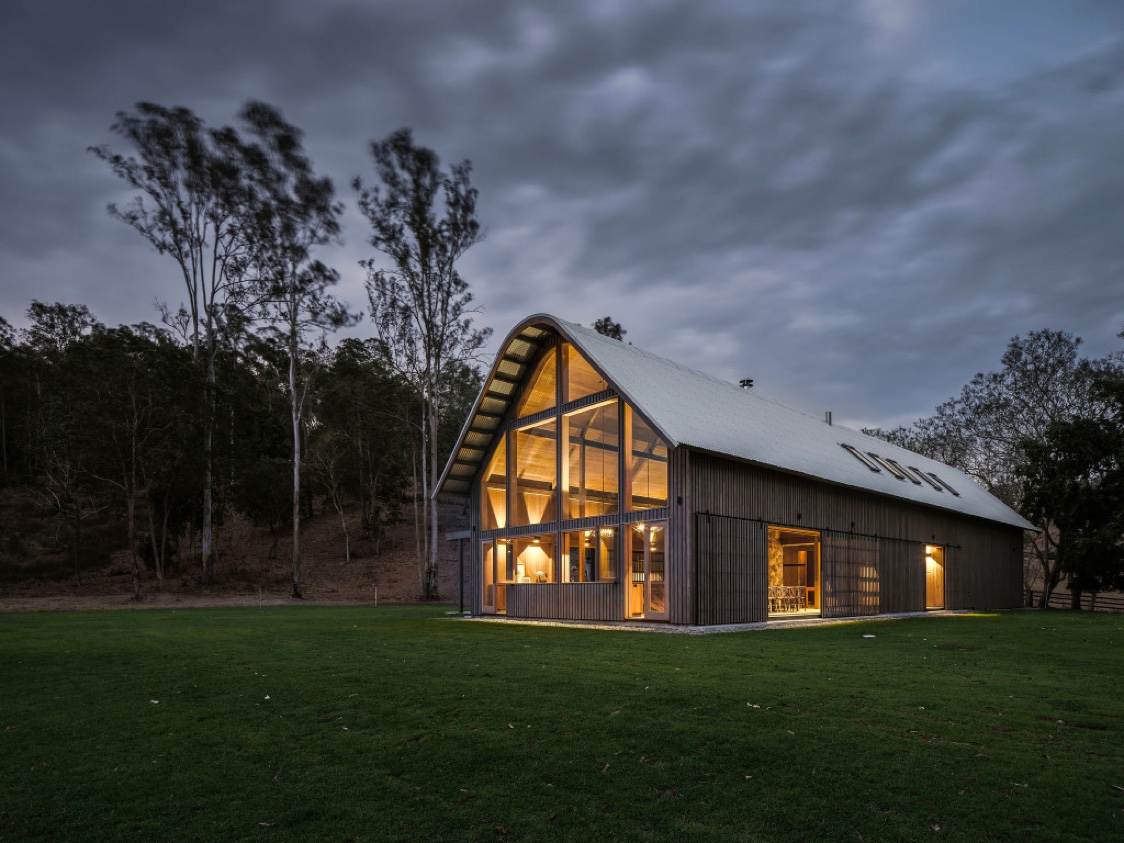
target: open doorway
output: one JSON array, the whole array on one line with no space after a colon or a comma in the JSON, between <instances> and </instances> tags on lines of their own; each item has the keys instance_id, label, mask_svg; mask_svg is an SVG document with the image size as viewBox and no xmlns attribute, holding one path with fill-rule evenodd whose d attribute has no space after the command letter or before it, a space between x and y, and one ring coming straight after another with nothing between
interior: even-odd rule
<instances>
[{"instance_id":1,"label":"open doorway","mask_svg":"<svg viewBox=\"0 0 1124 843\"><path fill-rule=\"evenodd\" d=\"M666 522L657 522L646 525L642 523L633 525L630 531L631 565L629 589L627 597L627 617L632 618L642 618L646 620L668 620L665 546L666 536Z\"/></svg>"},{"instance_id":2,"label":"open doorway","mask_svg":"<svg viewBox=\"0 0 1124 843\"><path fill-rule=\"evenodd\" d=\"M926 574L926 609L945 609L945 554L943 546L926 545L925 552Z\"/></svg>"},{"instance_id":3,"label":"open doorway","mask_svg":"<svg viewBox=\"0 0 1124 843\"><path fill-rule=\"evenodd\" d=\"M821 610L822 592L820 580L820 532L776 527L768 527L768 615L775 617L798 615L819 615Z\"/></svg>"}]
</instances>

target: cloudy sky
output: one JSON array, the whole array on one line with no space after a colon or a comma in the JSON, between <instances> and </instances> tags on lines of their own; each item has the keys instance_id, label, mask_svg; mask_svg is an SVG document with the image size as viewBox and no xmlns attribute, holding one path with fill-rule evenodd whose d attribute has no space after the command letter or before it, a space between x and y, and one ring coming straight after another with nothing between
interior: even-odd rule
<instances>
[{"instance_id":1,"label":"cloudy sky","mask_svg":"<svg viewBox=\"0 0 1124 843\"><path fill-rule=\"evenodd\" d=\"M587 324L610 313L638 346L729 379L753 377L759 389L812 412L831 409L843 423L891 425L928 414L978 371L994 369L1009 338L1044 326L1078 333L1092 356L1118 349L1124 320L1124 5L1116 0L825 0L818 2L395 0L200 0L175 4L135 0L7 0L0 15L0 313L18 326L31 299L86 303L104 323L155 321L154 300L180 301L176 267L104 210L129 197L87 146L119 143L109 131L115 113L141 100L189 107L214 126L233 122L246 99L265 99L306 132L306 147L349 204L343 244L323 255L342 272L341 297L367 308L360 260L371 252L347 182L371 172L366 143L405 125L447 162L471 158L487 239L461 265L483 311L478 319L502 337L522 317L541 310Z\"/></svg>"}]
</instances>

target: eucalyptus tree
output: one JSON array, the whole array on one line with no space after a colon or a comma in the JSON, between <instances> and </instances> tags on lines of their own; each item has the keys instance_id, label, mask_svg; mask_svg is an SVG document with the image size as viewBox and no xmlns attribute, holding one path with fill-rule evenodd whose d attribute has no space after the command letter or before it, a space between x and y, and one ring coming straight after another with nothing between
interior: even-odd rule
<instances>
[{"instance_id":1,"label":"eucalyptus tree","mask_svg":"<svg viewBox=\"0 0 1124 843\"><path fill-rule=\"evenodd\" d=\"M420 397L424 415L421 422L422 490L428 517L422 551L422 595L429 600L438 596L438 525L437 502L433 494L439 472L438 445L440 432L442 381L453 364L474 359L492 331L473 327L473 296L457 268L457 262L482 236L476 216L477 190L470 185L471 164L466 159L443 172L436 152L414 144L410 130L401 129L369 146L379 184L366 187L358 177L352 183L359 196L359 208L371 225L370 244L382 255L362 262L368 271L367 291L382 353L391 366L409 380Z\"/></svg>"},{"instance_id":2,"label":"eucalyptus tree","mask_svg":"<svg viewBox=\"0 0 1124 843\"><path fill-rule=\"evenodd\" d=\"M140 102L132 112L119 112L111 129L131 147L133 154L121 154L101 145L89 149L137 194L122 208L111 202L108 213L132 227L160 254L169 256L179 268L186 300L175 314L162 306L166 320L174 326L182 314L180 326L190 341L194 359L203 368L206 386L201 407L203 422L202 543L201 550L204 582L214 581L212 537L215 415L216 356L234 332L244 327L246 314L258 303L257 290L250 284L246 220L252 196L245 186L243 145L236 131L230 128L210 129L190 109Z\"/></svg>"},{"instance_id":3,"label":"eucalyptus tree","mask_svg":"<svg viewBox=\"0 0 1124 843\"><path fill-rule=\"evenodd\" d=\"M1102 419L1110 405L1094 391L1090 373L1112 363L1109 359L1089 362L1080 356L1081 339L1065 331L1041 330L1011 339L1001 359L1002 367L997 371L976 374L957 396L936 407L935 415L890 431L871 429L864 431L953 465L976 479L981 485L1016 509L1023 509L1026 484L1020 478L1021 467L1026 459L1026 443L1045 443L1051 426L1078 418ZM1043 606L1064 572L1057 554L1057 529L1046 508L1035 507L1024 512L1042 528L1029 544L1028 577L1036 567L1043 581Z\"/></svg>"},{"instance_id":4,"label":"eucalyptus tree","mask_svg":"<svg viewBox=\"0 0 1124 843\"><path fill-rule=\"evenodd\" d=\"M301 131L285 121L277 110L261 102L249 102L241 114L249 140L243 151L247 181L253 196L249 245L251 261L261 284L268 317L286 351L288 365L287 386L290 403L292 496L292 597L301 598L300 549L302 422L314 356L308 342L318 337L322 349L326 332L357 321L328 290L338 282L338 273L312 256L315 249L337 240L342 205L335 201L332 180L317 176L302 146Z\"/></svg>"},{"instance_id":5,"label":"eucalyptus tree","mask_svg":"<svg viewBox=\"0 0 1124 843\"><path fill-rule=\"evenodd\" d=\"M1109 404L1109 411L1094 418L1080 416L1050 424L1043 440L1024 442L1025 460L1018 470L1024 485L1024 510L1031 516L1055 525L1057 533L1056 555L1059 568L1067 576L1074 608L1079 608L1081 592L1124 588L1124 367L1102 366L1090 374L1095 392Z\"/></svg>"}]
</instances>

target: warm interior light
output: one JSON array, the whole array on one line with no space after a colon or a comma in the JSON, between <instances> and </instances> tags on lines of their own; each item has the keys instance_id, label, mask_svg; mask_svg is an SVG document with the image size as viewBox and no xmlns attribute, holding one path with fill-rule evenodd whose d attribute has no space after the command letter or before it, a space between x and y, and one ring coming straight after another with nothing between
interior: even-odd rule
<instances>
[{"instance_id":1,"label":"warm interior light","mask_svg":"<svg viewBox=\"0 0 1124 843\"><path fill-rule=\"evenodd\" d=\"M533 543L536 544L540 544L540 537L537 536L533 538Z\"/></svg>"},{"instance_id":2,"label":"warm interior light","mask_svg":"<svg viewBox=\"0 0 1124 843\"><path fill-rule=\"evenodd\" d=\"M506 506L505 489L488 488L487 492L489 500L499 528L504 528L506 525Z\"/></svg>"},{"instance_id":3,"label":"warm interior light","mask_svg":"<svg viewBox=\"0 0 1124 843\"><path fill-rule=\"evenodd\" d=\"M639 523L636 525L636 529L638 532L642 532L644 528L644 524L643 523Z\"/></svg>"},{"instance_id":4,"label":"warm interior light","mask_svg":"<svg viewBox=\"0 0 1124 843\"><path fill-rule=\"evenodd\" d=\"M537 524L542 523L543 517L552 498L552 493L546 493L534 491L527 491L521 490L528 514L528 519L530 524Z\"/></svg>"}]
</instances>

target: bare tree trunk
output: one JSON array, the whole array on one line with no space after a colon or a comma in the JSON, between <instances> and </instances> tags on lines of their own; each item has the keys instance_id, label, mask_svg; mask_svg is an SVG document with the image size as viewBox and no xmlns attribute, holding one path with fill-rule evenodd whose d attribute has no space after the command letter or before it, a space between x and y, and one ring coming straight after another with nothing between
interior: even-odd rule
<instances>
[{"instance_id":1,"label":"bare tree trunk","mask_svg":"<svg viewBox=\"0 0 1124 843\"><path fill-rule=\"evenodd\" d=\"M432 401L429 405L430 477L426 501L430 511L428 559L425 598L435 600L439 598L438 533L439 535L438 506L435 494L438 477L438 417L436 405Z\"/></svg>"},{"instance_id":2,"label":"bare tree trunk","mask_svg":"<svg viewBox=\"0 0 1124 843\"><path fill-rule=\"evenodd\" d=\"M150 541L152 549L157 579L157 589L162 591L163 585L163 577L161 551L158 545L158 540L162 541L162 537L158 538L155 524L154 513L154 508L150 500L148 511L148 518Z\"/></svg>"},{"instance_id":3,"label":"bare tree trunk","mask_svg":"<svg viewBox=\"0 0 1124 843\"><path fill-rule=\"evenodd\" d=\"M136 495L130 491L126 496L127 534L132 571L133 600L140 600L140 576L139 561L136 549L135 509Z\"/></svg>"},{"instance_id":4,"label":"bare tree trunk","mask_svg":"<svg viewBox=\"0 0 1124 843\"><path fill-rule=\"evenodd\" d=\"M422 518L422 557L421 561L422 571L422 599L430 599L429 568L430 538L429 527L429 508L428 504L429 492L429 458L428 447L429 443L428 428L428 395L423 395L423 412L421 422L421 440Z\"/></svg>"},{"instance_id":5,"label":"bare tree trunk","mask_svg":"<svg viewBox=\"0 0 1124 843\"><path fill-rule=\"evenodd\" d=\"M337 490L333 488L331 495L333 506L336 510L340 518L341 526L345 540L345 561L350 563L350 552L349 533L343 505Z\"/></svg>"},{"instance_id":6,"label":"bare tree trunk","mask_svg":"<svg viewBox=\"0 0 1124 843\"><path fill-rule=\"evenodd\" d=\"M1060 572L1056 563L1051 565L1050 554L1051 540L1049 534L1050 527L1048 523L1043 526L1041 533L1042 539L1042 546L1040 550L1036 546L1036 550L1043 573L1043 589L1039 607L1045 609L1049 608L1049 601L1052 593L1060 580Z\"/></svg>"},{"instance_id":7,"label":"bare tree trunk","mask_svg":"<svg viewBox=\"0 0 1124 843\"><path fill-rule=\"evenodd\" d=\"M154 515L154 507L150 504L148 511L149 528L157 580L157 589L162 592L164 585L165 553L167 542L168 502L165 496L163 511L161 530L157 533Z\"/></svg>"},{"instance_id":8,"label":"bare tree trunk","mask_svg":"<svg viewBox=\"0 0 1124 843\"><path fill-rule=\"evenodd\" d=\"M424 598L425 576L425 557L422 546L422 536L423 528L421 522L422 515L419 511L418 494L417 447L411 448L411 461L413 485L412 494L414 517L416 556L419 568L419 585Z\"/></svg>"},{"instance_id":9,"label":"bare tree trunk","mask_svg":"<svg viewBox=\"0 0 1124 843\"><path fill-rule=\"evenodd\" d=\"M213 358L209 364L207 378L207 394L203 435L204 457L203 499L201 517L201 548L203 579L204 584L209 585L214 584L214 565L212 555L213 464L213 440L215 407Z\"/></svg>"},{"instance_id":10,"label":"bare tree trunk","mask_svg":"<svg viewBox=\"0 0 1124 843\"><path fill-rule=\"evenodd\" d=\"M1081 588L1074 585L1071 581L1068 588L1070 588L1071 602L1070 608L1073 610L1081 610L1081 600L1083 592Z\"/></svg>"},{"instance_id":11,"label":"bare tree trunk","mask_svg":"<svg viewBox=\"0 0 1124 843\"><path fill-rule=\"evenodd\" d=\"M290 345L289 385L291 401L291 414L293 446L292 535L292 598L302 599L300 572L300 474L301 452L300 425L300 402L297 392L296 368L298 364L295 334L291 334Z\"/></svg>"},{"instance_id":12,"label":"bare tree trunk","mask_svg":"<svg viewBox=\"0 0 1124 843\"><path fill-rule=\"evenodd\" d=\"M194 523L194 509L193 509L189 526L189 539L188 548L189 554L188 563L194 564L195 559L195 537L196 533Z\"/></svg>"},{"instance_id":13,"label":"bare tree trunk","mask_svg":"<svg viewBox=\"0 0 1124 843\"><path fill-rule=\"evenodd\" d=\"M78 586L82 587L82 582L79 563L79 550L81 539L81 504L76 494L73 498L74 514L73 542L72 549L72 554L75 571L75 575Z\"/></svg>"}]
</instances>

